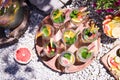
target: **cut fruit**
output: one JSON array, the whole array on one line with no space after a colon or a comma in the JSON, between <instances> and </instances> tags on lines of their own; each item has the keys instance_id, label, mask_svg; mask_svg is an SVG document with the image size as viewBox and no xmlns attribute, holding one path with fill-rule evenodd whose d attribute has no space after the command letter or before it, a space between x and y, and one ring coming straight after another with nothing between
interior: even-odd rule
<instances>
[{"instance_id":1,"label":"cut fruit","mask_svg":"<svg viewBox=\"0 0 120 80\"><path fill-rule=\"evenodd\" d=\"M22 64L28 64L26 63L30 62L32 56L29 50L27 49L29 48L20 48L15 52L14 57L16 61Z\"/></svg>"},{"instance_id":2,"label":"cut fruit","mask_svg":"<svg viewBox=\"0 0 120 80\"><path fill-rule=\"evenodd\" d=\"M107 19L103 21L103 25L104 25L108 24L111 20L112 19Z\"/></svg>"},{"instance_id":3,"label":"cut fruit","mask_svg":"<svg viewBox=\"0 0 120 80\"><path fill-rule=\"evenodd\" d=\"M119 25L114 28L113 27L112 33L113 37L118 38L120 38L120 23Z\"/></svg>"},{"instance_id":4,"label":"cut fruit","mask_svg":"<svg viewBox=\"0 0 120 80\"><path fill-rule=\"evenodd\" d=\"M77 18L72 18L72 21L76 22L80 22L81 21Z\"/></svg>"}]
</instances>

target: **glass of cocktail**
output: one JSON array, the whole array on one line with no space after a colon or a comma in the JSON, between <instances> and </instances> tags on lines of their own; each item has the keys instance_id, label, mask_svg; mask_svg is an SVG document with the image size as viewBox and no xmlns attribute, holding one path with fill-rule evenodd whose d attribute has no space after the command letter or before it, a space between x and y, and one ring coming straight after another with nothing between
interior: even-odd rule
<instances>
[{"instance_id":1,"label":"glass of cocktail","mask_svg":"<svg viewBox=\"0 0 120 80\"><path fill-rule=\"evenodd\" d=\"M48 24L44 24L41 28L40 32L37 36L37 37L41 36L45 38L51 38L54 33L54 30L52 26Z\"/></svg>"},{"instance_id":2,"label":"glass of cocktail","mask_svg":"<svg viewBox=\"0 0 120 80\"><path fill-rule=\"evenodd\" d=\"M92 50L90 51L87 46L82 46L82 48L81 46L77 52L76 51L77 59L77 60L81 62L85 62L89 60L93 57L93 53L94 54Z\"/></svg>"},{"instance_id":3,"label":"glass of cocktail","mask_svg":"<svg viewBox=\"0 0 120 80\"><path fill-rule=\"evenodd\" d=\"M50 16L53 22L54 26L54 27L58 28L64 23L65 19L65 14L63 10L61 9L56 9L52 11Z\"/></svg>"},{"instance_id":4,"label":"glass of cocktail","mask_svg":"<svg viewBox=\"0 0 120 80\"><path fill-rule=\"evenodd\" d=\"M73 9L70 14L71 21L74 25L79 26L77 25L81 23L81 21L83 21L85 19L88 13L88 12L83 11L83 12L78 9Z\"/></svg>"},{"instance_id":5,"label":"glass of cocktail","mask_svg":"<svg viewBox=\"0 0 120 80\"><path fill-rule=\"evenodd\" d=\"M71 45L75 43L77 39L77 35L74 30L68 29L69 30L65 30L63 34L63 42L67 45Z\"/></svg>"},{"instance_id":6,"label":"glass of cocktail","mask_svg":"<svg viewBox=\"0 0 120 80\"><path fill-rule=\"evenodd\" d=\"M81 36L82 42L87 43L89 43L95 41L97 38L98 40L99 34L98 29L100 29L94 26L91 26L91 27L83 29L82 34L81 32Z\"/></svg>"},{"instance_id":7,"label":"glass of cocktail","mask_svg":"<svg viewBox=\"0 0 120 80\"><path fill-rule=\"evenodd\" d=\"M51 39L49 40L51 41L44 46L45 55L49 58L50 58L54 57L57 53L57 46L53 40Z\"/></svg>"},{"instance_id":8,"label":"glass of cocktail","mask_svg":"<svg viewBox=\"0 0 120 80\"><path fill-rule=\"evenodd\" d=\"M75 57L73 53L66 51L62 53L59 57L59 63L64 67L69 67L75 63Z\"/></svg>"}]
</instances>

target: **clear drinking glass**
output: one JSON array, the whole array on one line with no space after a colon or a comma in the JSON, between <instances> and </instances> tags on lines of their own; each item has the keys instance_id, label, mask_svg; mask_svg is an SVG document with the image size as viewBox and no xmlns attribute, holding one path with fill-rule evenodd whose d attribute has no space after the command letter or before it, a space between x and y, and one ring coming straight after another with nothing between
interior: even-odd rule
<instances>
[{"instance_id":1,"label":"clear drinking glass","mask_svg":"<svg viewBox=\"0 0 120 80\"><path fill-rule=\"evenodd\" d=\"M58 59L59 59L59 63L66 68L67 67L69 67L75 63L75 58L74 54L68 51L66 51L62 53L61 54Z\"/></svg>"},{"instance_id":2,"label":"clear drinking glass","mask_svg":"<svg viewBox=\"0 0 120 80\"><path fill-rule=\"evenodd\" d=\"M56 9L51 12L50 16L53 22L54 27L57 28L61 27L64 23L65 19L65 14L63 9Z\"/></svg>"},{"instance_id":3,"label":"clear drinking glass","mask_svg":"<svg viewBox=\"0 0 120 80\"><path fill-rule=\"evenodd\" d=\"M82 11L79 10L81 9L73 9L70 14L70 19L73 24L77 26L85 19L86 19L88 12Z\"/></svg>"},{"instance_id":4,"label":"clear drinking glass","mask_svg":"<svg viewBox=\"0 0 120 80\"><path fill-rule=\"evenodd\" d=\"M63 38L62 39L65 45L71 45L75 43L77 39L77 35L75 31L71 29L66 29L68 30L65 30L63 34Z\"/></svg>"},{"instance_id":5,"label":"clear drinking glass","mask_svg":"<svg viewBox=\"0 0 120 80\"><path fill-rule=\"evenodd\" d=\"M77 59L77 60L81 62L85 62L92 58L94 53L93 51L89 51L88 47L86 46L82 46L82 48L81 46L77 52L76 51Z\"/></svg>"},{"instance_id":6,"label":"clear drinking glass","mask_svg":"<svg viewBox=\"0 0 120 80\"><path fill-rule=\"evenodd\" d=\"M54 29L51 25L47 24L46 24L42 25L42 26L40 30L40 34L39 32L38 36L43 36L43 38L44 38L48 39L46 38L50 39L54 34Z\"/></svg>"},{"instance_id":7,"label":"clear drinking glass","mask_svg":"<svg viewBox=\"0 0 120 80\"><path fill-rule=\"evenodd\" d=\"M57 53L57 46L55 42L51 39L50 38L50 42L47 43L46 41L47 44L44 44L44 49L45 55L49 58L50 58L54 57Z\"/></svg>"},{"instance_id":8,"label":"clear drinking glass","mask_svg":"<svg viewBox=\"0 0 120 80\"><path fill-rule=\"evenodd\" d=\"M92 28L91 27L83 29L82 34L81 32L81 36L82 42L87 43L89 43L95 41L97 38L98 40L99 35L98 30L98 28Z\"/></svg>"}]
</instances>

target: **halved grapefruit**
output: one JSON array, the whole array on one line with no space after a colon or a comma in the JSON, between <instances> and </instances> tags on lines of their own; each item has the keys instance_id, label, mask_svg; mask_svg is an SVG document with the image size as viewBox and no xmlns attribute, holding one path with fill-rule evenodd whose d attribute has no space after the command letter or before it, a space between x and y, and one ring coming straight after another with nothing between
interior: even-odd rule
<instances>
[{"instance_id":1,"label":"halved grapefruit","mask_svg":"<svg viewBox=\"0 0 120 80\"><path fill-rule=\"evenodd\" d=\"M26 64L30 62L32 55L30 51L29 52L28 48L20 48L15 52L14 57L16 61L22 64Z\"/></svg>"}]
</instances>

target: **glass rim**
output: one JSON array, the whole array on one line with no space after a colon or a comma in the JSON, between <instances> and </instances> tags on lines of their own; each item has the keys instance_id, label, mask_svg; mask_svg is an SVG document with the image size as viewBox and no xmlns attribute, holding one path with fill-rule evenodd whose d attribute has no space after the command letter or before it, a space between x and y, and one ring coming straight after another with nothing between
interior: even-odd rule
<instances>
[{"instance_id":1,"label":"glass rim","mask_svg":"<svg viewBox=\"0 0 120 80\"><path fill-rule=\"evenodd\" d=\"M91 57L86 59L82 58L82 56L80 52L82 49L87 48L88 50L88 47L87 46L84 46L80 47L76 53L77 59L82 62L86 62L92 58L94 54L94 52L88 51L91 52Z\"/></svg>"}]
</instances>

